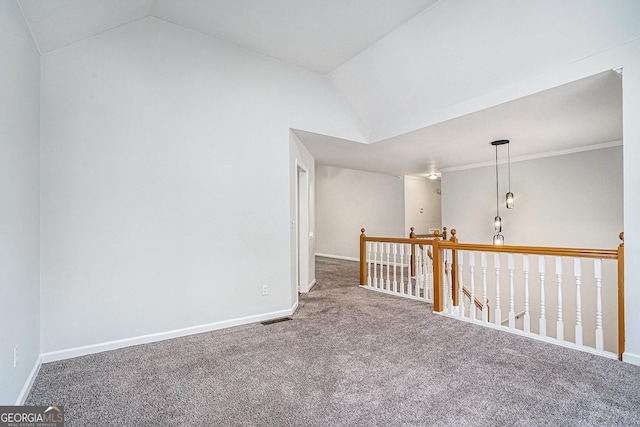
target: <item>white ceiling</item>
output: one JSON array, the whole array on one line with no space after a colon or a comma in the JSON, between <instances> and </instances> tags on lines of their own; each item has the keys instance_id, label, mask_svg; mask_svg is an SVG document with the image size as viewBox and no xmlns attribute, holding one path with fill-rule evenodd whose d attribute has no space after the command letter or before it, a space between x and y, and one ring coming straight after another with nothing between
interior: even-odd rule
<instances>
[{"instance_id":1,"label":"white ceiling","mask_svg":"<svg viewBox=\"0 0 640 427\"><path fill-rule=\"evenodd\" d=\"M41 53L48 52L149 15L154 0L18 0L37 46Z\"/></svg>"},{"instance_id":2,"label":"white ceiling","mask_svg":"<svg viewBox=\"0 0 640 427\"><path fill-rule=\"evenodd\" d=\"M417 14L442 0L440 0L205 0L18 0L40 51L47 52L146 16L153 16L230 42L322 73L327 73L356 55Z\"/></svg>"},{"instance_id":3,"label":"white ceiling","mask_svg":"<svg viewBox=\"0 0 640 427\"><path fill-rule=\"evenodd\" d=\"M527 34L538 34L550 11L542 10L534 21L532 10L520 11L522 7L538 8L528 3L503 3L499 12L487 12L482 4L437 0L58 0L18 0L40 52L48 52L147 16L152 16L328 75L354 109L369 132L422 111L440 109L443 98L452 104L479 89L486 92L523 73L514 66L528 68L534 62L525 55L553 52L564 59L567 51L577 51L573 41L584 39L589 33L594 39L584 44L602 50L633 37L637 32L639 15L634 12L639 6L619 0L616 7L607 9L607 19L600 19L604 6L596 0L585 3L573 32L584 36L563 38L569 45L559 44L560 34L571 21L568 17L577 11L570 5L561 8L552 1L544 4L567 17L544 44L537 37L527 38ZM497 139L509 139L512 158L570 149L622 140L622 105L620 76L612 71L455 119L409 132L368 145L300 131L295 131L320 164L398 175L419 175L433 171L492 161L494 153L488 143ZM513 31L522 26L533 27L521 34L516 47L498 44L508 39L502 31L486 31L500 27L475 21L482 12L500 22L506 12ZM464 44L474 40L483 46L497 46L491 50ZM599 30L584 33L583 26ZM472 57L476 62L459 62Z\"/></svg>"},{"instance_id":4,"label":"white ceiling","mask_svg":"<svg viewBox=\"0 0 640 427\"><path fill-rule=\"evenodd\" d=\"M446 169L494 163L495 151L489 142L500 139L510 139L511 159L517 158L556 154L566 151L576 151L598 147L608 143L619 143L622 139L622 88L621 77L614 71L609 71L474 113L375 143L366 144L338 139L303 131L294 131L319 164L396 175L424 175Z\"/></svg>"},{"instance_id":5,"label":"white ceiling","mask_svg":"<svg viewBox=\"0 0 640 427\"><path fill-rule=\"evenodd\" d=\"M152 15L165 20L185 26L244 47L276 57L326 74L362 51L412 17L440 0L249 0L156 0L152 10Z\"/></svg>"}]
</instances>

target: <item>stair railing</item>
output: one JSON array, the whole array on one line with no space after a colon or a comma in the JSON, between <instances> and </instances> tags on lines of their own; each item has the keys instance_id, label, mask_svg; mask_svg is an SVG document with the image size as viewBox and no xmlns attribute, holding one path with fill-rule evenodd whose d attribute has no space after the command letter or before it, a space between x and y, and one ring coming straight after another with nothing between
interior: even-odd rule
<instances>
[{"instance_id":1,"label":"stair railing","mask_svg":"<svg viewBox=\"0 0 640 427\"><path fill-rule=\"evenodd\" d=\"M615 250L597 249L524 246L502 246L458 243L455 230L451 230L452 238L446 241L434 240L432 246L435 270L437 251L444 260L444 275L433 274L443 280L451 280L451 286L434 283L434 288L442 287L445 291L440 293L441 303L434 302L434 311L562 345L621 359L624 347L624 233L620 233L621 244ZM484 302L480 317L464 305L463 296L475 298L478 293L482 295L480 302ZM488 300L494 304L493 321L489 317ZM506 317L502 317L502 308L506 308ZM466 293L464 283L468 281L469 287ZM451 287L451 293L445 292Z\"/></svg>"},{"instance_id":2,"label":"stair railing","mask_svg":"<svg viewBox=\"0 0 640 427\"><path fill-rule=\"evenodd\" d=\"M360 285L369 289L420 300L431 302L441 299L436 293L441 290L433 288L434 274L439 274L441 270L434 270L430 255L433 240L413 237L405 238L373 237L366 236L364 227L362 228L360 238ZM439 236L439 231L434 235Z\"/></svg>"},{"instance_id":3,"label":"stair railing","mask_svg":"<svg viewBox=\"0 0 640 427\"><path fill-rule=\"evenodd\" d=\"M621 244L616 250L525 246L501 246L459 243L454 229L449 240L442 240L439 230L433 233L433 238L418 237L412 228L409 238L368 237L362 228L360 238L360 284L366 288L432 303L435 312L561 345L621 359L624 348L624 233L620 233ZM506 312L504 320L501 313L504 307Z\"/></svg>"}]
</instances>

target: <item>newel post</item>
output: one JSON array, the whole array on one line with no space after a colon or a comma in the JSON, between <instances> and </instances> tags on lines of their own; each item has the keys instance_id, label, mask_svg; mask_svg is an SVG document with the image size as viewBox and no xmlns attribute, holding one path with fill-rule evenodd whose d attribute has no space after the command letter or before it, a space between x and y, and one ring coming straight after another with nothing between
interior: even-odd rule
<instances>
[{"instance_id":1,"label":"newel post","mask_svg":"<svg viewBox=\"0 0 640 427\"><path fill-rule=\"evenodd\" d=\"M432 263L433 261L433 308L434 312L443 312L442 289L442 274L441 251L439 247L440 239L439 235L440 233L437 229L434 233L434 238L432 242L433 252Z\"/></svg>"},{"instance_id":2,"label":"newel post","mask_svg":"<svg viewBox=\"0 0 640 427\"><path fill-rule=\"evenodd\" d=\"M415 266L414 262L415 254L415 244L411 243L410 266L410 276L413 277L415 276ZM414 231L414 227L410 228L409 238L411 239L415 239L416 235Z\"/></svg>"},{"instance_id":3,"label":"newel post","mask_svg":"<svg viewBox=\"0 0 640 427\"><path fill-rule=\"evenodd\" d=\"M621 242L618 247L618 359L621 360L625 349L625 333L624 310L624 231L619 234Z\"/></svg>"},{"instance_id":4,"label":"newel post","mask_svg":"<svg viewBox=\"0 0 640 427\"><path fill-rule=\"evenodd\" d=\"M452 249L451 274L452 283L451 284L452 290L451 288L452 294L453 306L459 306L459 298L458 289L459 285L458 280L458 254L456 249ZM456 236L457 231L455 229L451 229L451 236L449 241L453 243L458 243L458 240Z\"/></svg>"},{"instance_id":5,"label":"newel post","mask_svg":"<svg viewBox=\"0 0 640 427\"><path fill-rule=\"evenodd\" d=\"M365 228L361 228L360 243L360 285L365 287L366 283L366 243L365 239L366 237L365 232Z\"/></svg>"}]
</instances>

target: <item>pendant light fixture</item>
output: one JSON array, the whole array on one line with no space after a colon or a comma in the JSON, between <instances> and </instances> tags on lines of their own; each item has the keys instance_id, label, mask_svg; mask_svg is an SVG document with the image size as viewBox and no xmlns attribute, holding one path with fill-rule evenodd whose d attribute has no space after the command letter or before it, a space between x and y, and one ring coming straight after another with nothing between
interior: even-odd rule
<instances>
[{"instance_id":1,"label":"pendant light fixture","mask_svg":"<svg viewBox=\"0 0 640 427\"><path fill-rule=\"evenodd\" d=\"M493 245L504 245L504 237L501 233L502 229L502 220L499 214L499 185L498 162L498 146L500 145L509 144L509 140L497 140L490 143L495 147L495 161L496 183L496 215L494 219L494 228L496 233L493 237ZM513 206L513 195L509 187L509 192L507 194L507 208L511 209ZM509 164L509 176L510 174L510 162ZM510 188L510 177L509 179L509 186ZM511 195L511 203L509 201Z\"/></svg>"},{"instance_id":2,"label":"pendant light fixture","mask_svg":"<svg viewBox=\"0 0 640 427\"><path fill-rule=\"evenodd\" d=\"M510 148L509 142L507 139L508 159L508 181L509 185L508 187L508 191L506 195L506 205L507 209L513 209L514 207L514 196L512 192L511 193L510 180ZM497 151L497 147L496 145L496 149Z\"/></svg>"}]
</instances>

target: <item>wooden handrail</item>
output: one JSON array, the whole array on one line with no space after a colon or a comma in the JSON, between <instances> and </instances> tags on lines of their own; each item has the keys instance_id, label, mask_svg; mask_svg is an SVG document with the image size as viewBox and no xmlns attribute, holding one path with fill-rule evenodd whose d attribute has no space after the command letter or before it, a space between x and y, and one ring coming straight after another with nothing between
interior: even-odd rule
<instances>
[{"instance_id":1,"label":"wooden handrail","mask_svg":"<svg viewBox=\"0 0 640 427\"><path fill-rule=\"evenodd\" d=\"M449 241L442 241L439 245L441 249L448 249L487 252L512 253L541 255L574 257L585 258L618 259L618 250L595 249L581 248L540 247L536 246L502 246L483 244L476 244L456 243Z\"/></svg>"},{"instance_id":2,"label":"wooden handrail","mask_svg":"<svg viewBox=\"0 0 640 427\"><path fill-rule=\"evenodd\" d=\"M473 301L476 308L482 310L483 306L482 302L476 297L474 297L474 301ZM471 298L471 291L464 286L461 288L463 289L463 293L469 298ZM486 300L487 306L487 311L488 315L487 319L490 323L490 308L489 301L488 299Z\"/></svg>"},{"instance_id":3,"label":"wooden handrail","mask_svg":"<svg viewBox=\"0 0 640 427\"><path fill-rule=\"evenodd\" d=\"M365 236L365 242L372 241L380 242L401 243L414 244L418 245L431 244L431 240L418 239L412 238L401 238L379 237L373 237Z\"/></svg>"},{"instance_id":4,"label":"wooden handrail","mask_svg":"<svg viewBox=\"0 0 640 427\"><path fill-rule=\"evenodd\" d=\"M416 234L414 231L414 227L410 227L410 237L414 238L423 239L432 239L435 237L435 233L421 234ZM447 239L447 227L443 227L443 231L441 234L441 238L445 240Z\"/></svg>"}]
</instances>

